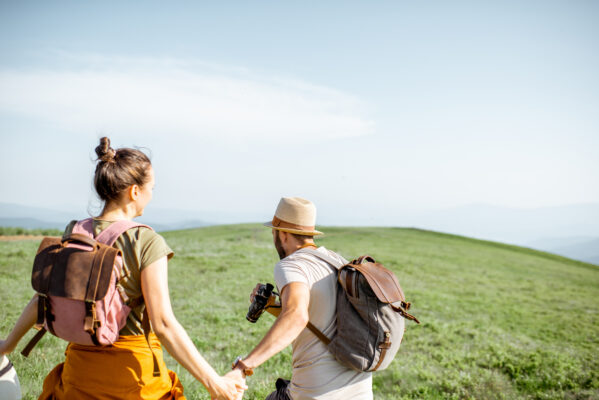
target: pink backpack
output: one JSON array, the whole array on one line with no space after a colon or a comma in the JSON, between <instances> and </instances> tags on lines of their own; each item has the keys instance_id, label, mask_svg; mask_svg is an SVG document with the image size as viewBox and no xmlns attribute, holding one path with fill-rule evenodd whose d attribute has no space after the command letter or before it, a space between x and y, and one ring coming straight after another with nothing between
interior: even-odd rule
<instances>
[{"instance_id":1,"label":"pink backpack","mask_svg":"<svg viewBox=\"0 0 599 400\"><path fill-rule=\"evenodd\" d=\"M32 285L38 294L38 317L36 326L41 328L37 335L31 340L22 353L26 357L47 330L54 335L70 342L82 345L107 346L118 340L120 330L125 326L128 314L133 306L141 303L142 299L134 299L131 303L118 283L122 277L122 252L113 246L118 237L131 228L149 226L126 220L114 222L95 238L93 232L93 219L89 218L75 223L70 235L63 236L63 238L47 237L42 240L34 262L32 276ZM147 338L149 333L149 319L144 311L144 329Z\"/></svg>"}]
</instances>

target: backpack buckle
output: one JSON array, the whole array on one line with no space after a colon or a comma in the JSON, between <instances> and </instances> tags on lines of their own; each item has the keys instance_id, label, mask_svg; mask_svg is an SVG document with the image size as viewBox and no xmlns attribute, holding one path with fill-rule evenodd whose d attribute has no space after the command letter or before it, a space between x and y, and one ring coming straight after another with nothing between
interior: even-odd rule
<instances>
[{"instance_id":1,"label":"backpack buckle","mask_svg":"<svg viewBox=\"0 0 599 400\"><path fill-rule=\"evenodd\" d=\"M90 334L90 335L94 333L95 327L96 316L95 309L95 302L85 300L85 310L86 312L84 322L84 330Z\"/></svg>"}]
</instances>

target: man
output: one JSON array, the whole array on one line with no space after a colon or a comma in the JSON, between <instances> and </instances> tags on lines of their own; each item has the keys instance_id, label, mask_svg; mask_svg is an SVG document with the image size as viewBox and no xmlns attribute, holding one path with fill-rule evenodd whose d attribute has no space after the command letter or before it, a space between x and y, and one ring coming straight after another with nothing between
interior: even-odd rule
<instances>
[{"instance_id":1,"label":"man","mask_svg":"<svg viewBox=\"0 0 599 400\"><path fill-rule=\"evenodd\" d=\"M291 381L279 379L276 384L277 390L268 396L266 400L345 399L372 400L372 374L352 370L338 363L327 348L306 326L309 321L330 338L336 333L336 313L337 275L335 267L317 256L315 251L346 264L346 259L329 250L315 245L313 237L323 233L315 230L316 208L310 201L296 197L281 199L272 221L263 225L272 228L274 245L281 259L274 268L274 276L281 298L281 312L271 328L261 341L247 357L235 361L232 374L251 375L254 369L292 343L293 353L293 371ZM257 287L251 297L256 293Z\"/></svg>"}]
</instances>

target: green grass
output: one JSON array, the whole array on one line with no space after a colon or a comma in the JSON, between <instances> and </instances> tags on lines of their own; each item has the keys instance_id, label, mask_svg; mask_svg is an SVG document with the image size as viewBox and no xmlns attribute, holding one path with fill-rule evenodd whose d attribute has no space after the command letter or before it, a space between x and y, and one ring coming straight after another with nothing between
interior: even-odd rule
<instances>
[{"instance_id":1,"label":"green grass","mask_svg":"<svg viewBox=\"0 0 599 400\"><path fill-rule=\"evenodd\" d=\"M385 228L322 228L328 234L317 242L350 258L367 253L395 272L421 325L409 323L400 352L389 368L374 375L374 399L517 399L599 399L599 267L524 248L413 229ZM163 233L176 255L169 264L169 283L175 313L201 352L218 371L225 372L234 358L250 351L270 326L274 318L266 314L255 325L245 321L249 293L257 282L273 282L272 269L278 258L273 246L270 231L258 225L235 225ZM31 295L30 268L38 243L33 241L0 242L0 338L5 336ZM45 374L64 357L65 342L47 334L28 359L15 352L11 356L20 377L26 399L36 398ZM276 377L291 377L291 352L289 348L258 368L248 382L250 389L244 398L263 399L273 388ZM207 391L168 356L167 364L180 375L189 399L208 399Z\"/></svg>"},{"instance_id":2,"label":"green grass","mask_svg":"<svg viewBox=\"0 0 599 400\"><path fill-rule=\"evenodd\" d=\"M61 236L63 232L57 229L29 229L18 227L0 227L0 236L5 236L26 235L30 235L57 236Z\"/></svg>"}]
</instances>

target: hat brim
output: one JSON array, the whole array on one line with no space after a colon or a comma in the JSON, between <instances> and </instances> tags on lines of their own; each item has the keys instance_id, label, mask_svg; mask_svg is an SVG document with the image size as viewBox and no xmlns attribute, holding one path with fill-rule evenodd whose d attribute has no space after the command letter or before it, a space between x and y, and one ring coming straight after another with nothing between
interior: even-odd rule
<instances>
[{"instance_id":1,"label":"hat brim","mask_svg":"<svg viewBox=\"0 0 599 400\"><path fill-rule=\"evenodd\" d=\"M301 235L310 236L314 236L321 235L324 233L316 230L311 231L307 231L294 229L281 227L277 227L272 225L272 221L271 223L270 221L263 224L263 225L267 227L285 232Z\"/></svg>"}]
</instances>

